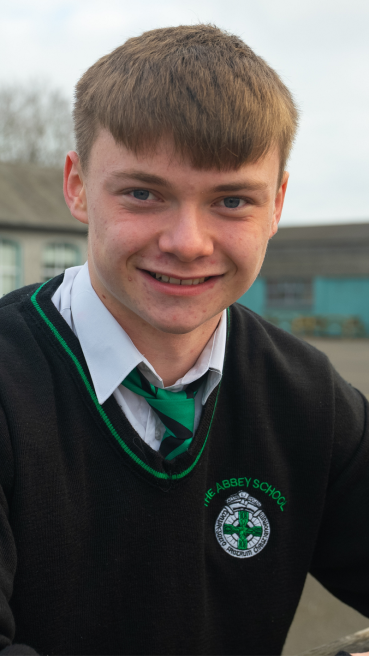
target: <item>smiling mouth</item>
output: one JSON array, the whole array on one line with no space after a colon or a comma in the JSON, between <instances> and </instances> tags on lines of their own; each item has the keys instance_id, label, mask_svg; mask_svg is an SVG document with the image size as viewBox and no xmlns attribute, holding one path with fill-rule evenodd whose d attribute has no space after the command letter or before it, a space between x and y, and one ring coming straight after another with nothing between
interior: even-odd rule
<instances>
[{"instance_id":1,"label":"smiling mouth","mask_svg":"<svg viewBox=\"0 0 369 656\"><path fill-rule=\"evenodd\" d=\"M151 277L159 281L175 285L191 286L200 284L210 279L211 276L199 278L186 279L182 279L168 276L163 274L147 271Z\"/></svg>"}]
</instances>

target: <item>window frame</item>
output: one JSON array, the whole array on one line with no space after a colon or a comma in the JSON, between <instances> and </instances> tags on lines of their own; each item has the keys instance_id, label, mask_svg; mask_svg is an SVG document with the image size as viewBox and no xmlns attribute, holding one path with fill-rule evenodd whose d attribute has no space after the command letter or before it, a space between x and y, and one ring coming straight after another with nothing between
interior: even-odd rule
<instances>
[{"instance_id":1,"label":"window frame","mask_svg":"<svg viewBox=\"0 0 369 656\"><path fill-rule=\"evenodd\" d=\"M47 281L64 272L68 268L80 265L81 263L81 252L80 248L77 244L69 242L48 242L43 245L41 261L41 277L43 282ZM46 262L47 258L45 256L47 250L53 248L56 254L58 249L69 249L75 253L75 261L73 264L65 261L67 257L62 265L57 263L57 259L56 257L53 264L49 264Z\"/></svg>"},{"instance_id":2,"label":"window frame","mask_svg":"<svg viewBox=\"0 0 369 656\"><path fill-rule=\"evenodd\" d=\"M269 310L275 309L282 310L311 310L313 306L314 300L313 277L272 277L266 279L266 308ZM302 287L302 292L299 294L298 286ZM281 288L278 294L278 287Z\"/></svg>"}]
</instances>

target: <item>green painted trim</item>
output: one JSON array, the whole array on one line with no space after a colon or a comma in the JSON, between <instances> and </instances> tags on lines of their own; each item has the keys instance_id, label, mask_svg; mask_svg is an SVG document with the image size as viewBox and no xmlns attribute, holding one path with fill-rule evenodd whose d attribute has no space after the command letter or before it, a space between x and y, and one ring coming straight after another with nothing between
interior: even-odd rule
<instances>
[{"instance_id":1,"label":"green painted trim","mask_svg":"<svg viewBox=\"0 0 369 656\"><path fill-rule=\"evenodd\" d=\"M39 305L36 297L38 293L46 283L46 281L37 289L31 297L31 301L37 311L60 344L72 360L92 400L98 412L113 436L122 448L136 463L151 474L160 479L171 480L178 480L183 478L191 472L198 462L204 450L211 428L218 400L221 383L220 381L211 419L204 443L198 455L193 463L184 471L178 474L171 475L164 472L159 472L148 465L144 462L135 454L131 450L122 439L112 424L98 400L94 390L88 380L81 364L53 324L48 318ZM228 324L229 327L229 307L227 310Z\"/></svg>"}]
</instances>

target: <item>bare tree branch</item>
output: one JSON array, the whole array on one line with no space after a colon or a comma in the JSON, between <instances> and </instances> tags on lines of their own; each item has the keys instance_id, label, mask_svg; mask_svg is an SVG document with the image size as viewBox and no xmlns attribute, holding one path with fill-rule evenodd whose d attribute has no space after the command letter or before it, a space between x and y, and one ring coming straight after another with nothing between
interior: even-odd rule
<instances>
[{"instance_id":1,"label":"bare tree branch","mask_svg":"<svg viewBox=\"0 0 369 656\"><path fill-rule=\"evenodd\" d=\"M59 167L63 165L66 152L74 147L73 129L70 105L69 101L59 89L52 88L47 83L40 81L34 81L27 84L3 85L0 89L0 160L12 162L31 162L46 166Z\"/></svg>"}]
</instances>

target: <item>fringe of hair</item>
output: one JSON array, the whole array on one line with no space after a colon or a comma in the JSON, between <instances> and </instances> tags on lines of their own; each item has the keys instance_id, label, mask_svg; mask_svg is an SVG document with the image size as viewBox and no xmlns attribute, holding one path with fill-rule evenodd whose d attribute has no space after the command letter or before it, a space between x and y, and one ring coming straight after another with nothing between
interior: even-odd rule
<instances>
[{"instance_id":1,"label":"fringe of hair","mask_svg":"<svg viewBox=\"0 0 369 656\"><path fill-rule=\"evenodd\" d=\"M275 71L240 39L211 25L195 25L174 27L152 30L130 39L111 53L103 57L87 70L76 86L74 113L76 143L82 167L86 171L91 149L100 127L108 129L116 141L136 153L153 150L161 138L171 138L177 151L197 169L236 169L248 162L256 161L273 147L277 147L280 155L280 175L282 175L294 140L298 122L298 110L291 94Z\"/></svg>"}]
</instances>

